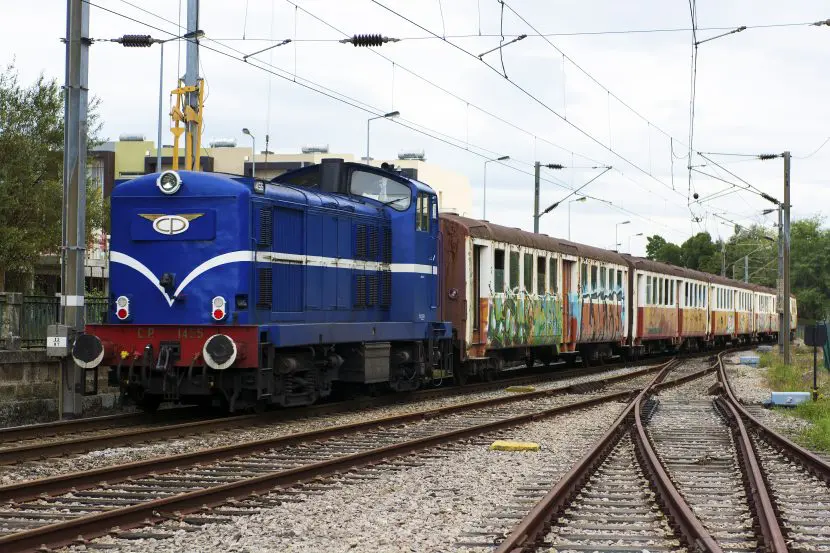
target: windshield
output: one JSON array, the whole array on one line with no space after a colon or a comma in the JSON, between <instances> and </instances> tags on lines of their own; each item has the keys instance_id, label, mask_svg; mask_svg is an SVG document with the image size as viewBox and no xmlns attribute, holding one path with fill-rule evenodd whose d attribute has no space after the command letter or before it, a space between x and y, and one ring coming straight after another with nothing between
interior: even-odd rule
<instances>
[{"instance_id":1,"label":"windshield","mask_svg":"<svg viewBox=\"0 0 830 553\"><path fill-rule=\"evenodd\" d=\"M350 192L355 195L366 197L381 202L398 211L404 211L409 208L411 201L411 191L409 187L395 180L379 174L358 170L352 172L350 182Z\"/></svg>"}]
</instances>

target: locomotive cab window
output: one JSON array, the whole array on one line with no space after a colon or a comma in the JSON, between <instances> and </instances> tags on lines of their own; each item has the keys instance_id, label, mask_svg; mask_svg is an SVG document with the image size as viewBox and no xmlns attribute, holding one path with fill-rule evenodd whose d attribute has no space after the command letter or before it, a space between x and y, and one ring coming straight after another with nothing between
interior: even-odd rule
<instances>
[{"instance_id":1,"label":"locomotive cab window","mask_svg":"<svg viewBox=\"0 0 830 553\"><path fill-rule=\"evenodd\" d=\"M494 253L494 285L496 294L504 292L505 276L505 252L501 249L496 249Z\"/></svg>"},{"instance_id":2,"label":"locomotive cab window","mask_svg":"<svg viewBox=\"0 0 830 553\"><path fill-rule=\"evenodd\" d=\"M430 196L425 193L419 193L417 197L416 214L416 230L419 231L429 232L430 228L430 218L431 214L430 203Z\"/></svg>"},{"instance_id":3,"label":"locomotive cab window","mask_svg":"<svg viewBox=\"0 0 830 553\"><path fill-rule=\"evenodd\" d=\"M406 185L388 177L367 171L356 170L351 173L350 182L350 194L372 199L381 202L398 211L405 211L411 206L411 189ZM428 203L424 207L424 213L427 217L427 225L426 230L428 230L428 220L429 208ZM424 197L424 202L428 202L428 194L419 194L419 209L422 195ZM419 216L416 221L421 221Z\"/></svg>"}]
</instances>

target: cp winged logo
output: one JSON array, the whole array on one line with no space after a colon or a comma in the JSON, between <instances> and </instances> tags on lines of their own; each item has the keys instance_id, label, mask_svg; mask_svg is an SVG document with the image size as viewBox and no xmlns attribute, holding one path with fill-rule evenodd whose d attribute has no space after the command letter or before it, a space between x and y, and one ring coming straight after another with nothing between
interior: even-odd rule
<instances>
[{"instance_id":1,"label":"cp winged logo","mask_svg":"<svg viewBox=\"0 0 830 553\"><path fill-rule=\"evenodd\" d=\"M160 234L165 235L175 235L180 234L188 230L191 221L203 216L205 213L190 213L186 214L139 214L137 215L152 222L153 229Z\"/></svg>"}]
</instances>

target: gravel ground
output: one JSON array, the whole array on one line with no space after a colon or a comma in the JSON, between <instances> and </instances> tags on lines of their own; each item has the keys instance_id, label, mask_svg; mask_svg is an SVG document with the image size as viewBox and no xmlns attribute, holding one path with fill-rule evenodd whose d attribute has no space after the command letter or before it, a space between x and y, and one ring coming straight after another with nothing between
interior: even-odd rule
<instances>
[{"instance_id":1,"label":"gravel ground","mask_svg":"<svg viewBox=\"0 0 830 553\"><path fill-rule=\"evenodd\" d=\"M766 368L760 368L739 364L740 355L755 354L755 350L750 350L733 354L725 357L727 374L734 392L740 401L746 405L750 413L772 429L791 437L795 436L811 425L809 421L787 414L778 409L765 409L761 404L770 399L770 390L765 381Z\"/></svg>"},{"instance_id":2,"label":"gravel ground","mask_svg":"<svg viewBox=\"0 0 830 553\"><path fill-rule=\"evenodd\" d=\"M308 488L295 488L290 502L262 509L258 515L231 517L231 524L208 524L193 533L170 522L155 529L159 532L173 531L172 538L159 540L120 540L107 536L96 543L116 545L116 550L141 553L169 551L282 552L431 552L460 551L466 530L479 526L484 515L501 506L521 486L537 481L534 475L549 473L553 467L567 468L590 443L574 436L598 436L622 409L622 403L614 403L529 424L513 430L431 451L428 456L409 456L405 461L419 465L407 468L382 466L373 467L371 480L350 478L351 473L340 478L334 486L320 491L321 484L316 482L314 491L304 493ZM534 441L541 444L542 451L518 453L488 451L487 443L498 438ZM285 498L285 494L275 493L264 500Z\"/></svg>"},{"instance_id":3,"label":"gravel ground","mask_svg":"<svg viewBox=\"0 0 830 553\"><path fill-rule=\"evenodd\" d=\"M48 477L163 456L167 456L238 443L264 439L389 416L502 396L507 392L503 390L486 392L410 403L401 405L389 406L357 412L318 417L297 421L275 423L266 427L255 427L247 430L237 429L158 442L153 442L127 447L108 448L62 458L53 458L0 467L0 486L26 480ZM591 375L577 377L534 385L538 390L563 388L575 384L593 381L638 370L644 367L628 367ZM624 385L628 386L643 379L641 377Z\"/></svg>"}]
</instances>

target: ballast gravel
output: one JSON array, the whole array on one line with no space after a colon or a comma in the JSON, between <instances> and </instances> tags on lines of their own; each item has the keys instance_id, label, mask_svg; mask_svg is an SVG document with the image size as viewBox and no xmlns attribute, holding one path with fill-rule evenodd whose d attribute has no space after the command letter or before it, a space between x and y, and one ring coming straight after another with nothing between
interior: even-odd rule
<instances>
[{"instance_id":1,"label":"ballast gravel","mask_svg":"<svg viewBox=\"0 0 830 553\"><path fill-rule=\"evenodd\" d=\"M547 471L554 466L567 466L591 444L573 439L579 435L599 435L621 411L623 403L611 403L544 420L455 445L402 458L410 467L378 465L371 469L340 475L333 486L328 478L309 486L295 488L290 496L277 492L261 499L270 503L276 498L291 497L289 502L262 508L258 514L232 517L229 524L206 524L193 531L193 527L175 522L167 522L152 531L173 533L168 539L126 540L108 537L95 541L110 550L140 553L173 551L194 552L262 553L274 551L298 553L379 552L430 552L465 551L460 545L465 531L478 525L484 515L499 510L520 487L534 482L534 476ZM490 451L487 444L496 438L538 442L542 446L539 452L514 452ZM255 498L236 507L256 507Z\"/></svg>"},{"instance_id":2,"label":"ballast gravel","mask_svg":"<svg viewBox=\"0 0 830 553\"><path fill-rule=\"evenodd\" d=\"M745 351L725 356L725 367L733 391L741 402L745 404L750 413L772 429L789 437L796 436L811 425L809 421L784 413L785 408L771 409L764 408L762 404L770 400L771 391L765 380L767 369L740 364L740 356L754 353L754 351Z\"/></svg>"},{"instance_id":3,"label":"ballast gravel","mask_svg":"<svg viewBox=\"0 0 830 553\"><path fill-rule=\"evenodd\" d=\"M236 429L190 436L169 440L137 444L133 446L102 449L61 458L53 458L0 467L0 485L6 485L21 481L51 477L72 472L84 471L119 464L172 455L292 434L401 414L504 396L507 392L503 389L473 394L467 394L338 414L322 416L294 421L276 422L267 426L258 426L248 429ZM640 370L642 365L611 370L597 374L569 378L535 385L536 390L559 389L573 385L595 381ZM632 388L642 382L644 377L639 377L621 384Z\"/></svg>"}]
</instances>

